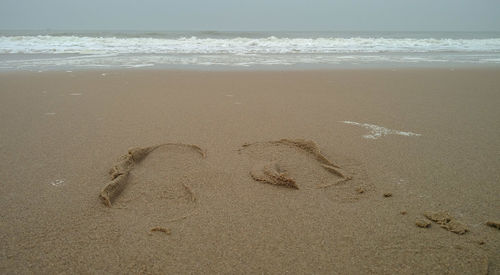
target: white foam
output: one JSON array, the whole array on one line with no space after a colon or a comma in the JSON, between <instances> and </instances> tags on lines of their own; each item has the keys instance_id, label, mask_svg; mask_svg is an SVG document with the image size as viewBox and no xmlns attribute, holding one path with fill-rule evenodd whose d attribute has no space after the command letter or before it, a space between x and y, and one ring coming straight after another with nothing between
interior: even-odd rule
<instances>
[{"instance_id":1,"label":"white foam","mask_svg":"<svg viewBox=\"0 0 500 275\"><path fill-rule=\"evenodd\" d=\"M486 59L481 59L481 61L488 62L493 62L497 63L500 62L500 58L484 58Z\"/></svg>"},{"instance_id":2,"label":"white foam","mask_svg":"<svg viewBox=\"0 0 500 275\"><path fill-rule=\"evenodd\" d=\"M213 54L230 53L238 55L299 53L364 53L397 52L465 52L500 51L500 39L496 38L484 39L464 39L400 38L363 38L359 37L347 38L324 37L316 38L277 38L273 36L265 38L201 38L193 37L187 38L183 37L175 39L159 38L137 38L58 36L0 36L0 53L47 53L52 54L57 53L86 54L167 54L177 53L192 54Z\"/></svg>"},{"instance_id":3,"label":"white foam","mask_svg":"<svg viewBox=\"0 0 500 275\"><path fill-rule=\"evenodd\" d=\"M129 68L136 68L147 67L154 66L154 64L129 64L125 65L122 65Z\"/></svg>"},{"instance_id":4,"label":"white foam","mask_svg":"<svg viewBox=\"0 0 500 275\"><path fill-rule=\"evenodd\" d=\"M386 135L395 134L393 135L412 136L421 136L421 134L410 132L395 130L372 124L365 123L361 123L350 121L339 121L347 124L359 126L367 129L370 130L370 134L364 135L363 136L364 138L371 139L377 139Z\"/></svg>"},{"instance_id":5,"label":"white foam","mask_svg":"<svg viewBox=\"0 0 500 275\"><path fill-rule=\"evenodd\" d=\"M58 186L62 185L65 181L64 179L58 179L49 183L53 186Z\"/></svg>"},{"instance_id":6,"label":"white foam","mask_svg":"<svg viewBox=\"0 0 500 275\"><path fill-rule=\"evenodd\" d=\"M226 66L245 67L256 65L272 66L277 65L285 66L297 64L365 64L383 62L412 64L454 62L488 64L500 64L500 38L478 39L439 39L405 38L363 38L359 37L347 38L324 37L316 38L279 38L272 36L265 38L199 38L195 37L167 38L154 38L138 37L126 38L104 37L54 36L0 36L0 54L24 54L22 58L0 60L0 69L48 69L60 67L65 69L112 67L134 68L147 67L165 64L174 65Z\"/></svg>"}]
</instances>

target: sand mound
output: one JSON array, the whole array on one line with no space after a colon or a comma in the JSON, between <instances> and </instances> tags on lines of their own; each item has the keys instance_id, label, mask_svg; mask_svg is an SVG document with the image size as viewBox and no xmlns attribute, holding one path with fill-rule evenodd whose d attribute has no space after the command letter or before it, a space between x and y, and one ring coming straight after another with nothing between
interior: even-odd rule
<instances>
[{"instance_id":1,"label":"sand mound","mask_svg":"<svg viewBox=\"0 0 500 275\"><path fill-rule=\"evenodd\" d=\"M272 141L249 143L243 145L239 152L253 150L254 158L261 160L252 167L250 174L254 180L275 185L283 186L295 189L300 189L296 179L290 176L289 173L296 172L285 168L285 163L295 161L292 159L299 156L290 155L292 151L298 151L307 155L309 159L312 158L316 164L312 165L309 160L308 163L311 167L316 166L322 167L326 171L338 179L333 182L329 181L327 184L316 185L316 188L323 188L331 186L351 180L352 176L347 176L345 172L336 164L326 158L321 152L317 144L313 141L301 139L283 139L276 141ZM315 173L307 170L307 174L313 175ZM295 166L301 166L297 162Z\"/></svg>"},{"instance_id":2,"label":"sand mound","mask_svg":"<svg viewBox=\"0 0 500 275\"><path fill-rule=\"evenodd\" d=\"M431 223L432 222L428 222L430 221L424 219L418 218L415 222L416 226L423 228L427 228L430 227Z\"/></svg>"},{"instance_id":3,"label":"sand mound","mask_svg":"<svg viewBox=\"0 0 500 275\"><path fill-rule=\"evenodd\" d=\"M107 184L101 192L99 196L101 200L106 206L110 207L112 206L112 202L123 190L127 184L130 172L133 168L135 164L140 162L149 154L160 147L169 146L174 146L190 148L196 151L204 158L206 157L205 151L198 146L190 144L174 143L168 143L142 148L131 148L126 155L122 156L110 170L109 173L111 177L111 181L107 183Z\"/></svg>"},{"instance_id":4,"label":"sand mound","mask_svg":"<svg viewBox=\"0 0 500 275\"><path fill-rule=\"evenodd\" d=\"M150 232L162 232L168 235L172 234L171 233L171 230L168 228L157 226L158 227L154 227L150 229Z\"/></svg>"},{"instance_id":5,"label":"sand mound","mask_svg":"<svg viewBox=\"0 0 500 275\"><path fill-rule=\"evenodd\" d=\"M444 211L439 211L437 212L428 212L424 213L424 216L430 220L434 221L438 224L443 228L454 233L462 235L469 231L465 224L462 223L458 221L453 217L451 215Z\"/></svg>"},{"instance_id":6,"label":"sand mound","mask_svg":"<svg viewBox=\"0 0 500 275\"><path fill-rule=\"evenodd\" d=\"M251 175L254 180L264 182L271 184L283 186L296 189L299 189L294 179L289 177L286 172L281 170L276 162L262 162L255 165L250 172Z\"/></svg>"}]
</instances>

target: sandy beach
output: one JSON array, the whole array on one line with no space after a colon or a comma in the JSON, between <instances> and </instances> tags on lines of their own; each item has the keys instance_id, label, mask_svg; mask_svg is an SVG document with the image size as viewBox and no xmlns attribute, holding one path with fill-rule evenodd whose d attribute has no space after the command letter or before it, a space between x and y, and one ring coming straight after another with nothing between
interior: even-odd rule
<instances>
[{"instance_id":1,"label":"sandy beach","mask_svg":"<svg viewBox=\"0 0 500 275\"><path fill-rule=\"evenodd\" d=\"M0 272L4 274L23 273L195 273L249 273L270 274L293 273L338 274L500 274L500 230L485 223L500 221L500 69L385 69L282 71L245 71L101 70L44 72L0 72ZM112 194L109 208L99 198L99 194L111 181L126 174L121 193ZM126 158L130 148L161 145L139 159L130 154L131 164L115 168L115 176L108 172Z\"/></svg>"}]
</instances>

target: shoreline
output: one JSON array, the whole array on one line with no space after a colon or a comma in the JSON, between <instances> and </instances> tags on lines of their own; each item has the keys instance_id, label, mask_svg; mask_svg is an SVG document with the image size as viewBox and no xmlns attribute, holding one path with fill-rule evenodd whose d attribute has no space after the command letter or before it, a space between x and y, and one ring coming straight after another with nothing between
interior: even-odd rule
<instances>
[{"instance_id":1,"label":"shoreline","mask_svg":"<svg viewBox=\"0 0 500 275\"><path fill-rule=\"evenodd\" d=\"M95 68L82 68L68 67L55 69L37 70L39 69L27 70L0 70L0 74L6 75L9 74L20 74L61 73L114 73L141 73L145 72L158 73L212 73L216 74L233 73L278 73L310 73L343 72L364 72L362 71L371 72L400 72L423 71L500 71L500 66L494 65L489 66L482 64L478 65L464 64L457 66L453 66L453 64L449 64L441 66L407 66L409 65L394 66L387 64L386 66L376 65L371 66L357 65L332 67L332 66L319 67L315 65L311 66L302 66L298 65L288 66L258 66L242 67L220 66L195 66L189 65L182 67L177 66L167 67L169 66L161 67L149 66L129 68L127 67Z\"/></svg>"},{"instance_id":2,"label":"shoreline","mask_svg":"<svg viewBox=\"0 0 500 275\"><path fill-rule=\"evenodd\" d=\"M90 66L86 67L68 66L35 66L29 69L17 69L13 68L3 69L0 61L0 73L15 72L54 72L77 71L81 72L90 71L132 71L136 70L141 71L145 70L158 71L179 71L194 72L198 71L205 72L230 72L234 71L251 72L263 71L266 72L289 71L293 72L302 71L331 71L354 70L402 70L447 69L500 69L500 64L496 63L487 64L489 63L444 62L428 63L430 62L415 63L383 62L347 64L304 64L282 65L252 65L248 66L232 65L184 65L174 64L170 65L164 64L146 64L130 66L106 66L100 67ZM79 56L74 57L79 58Z\"/></svg>"}]
</instances>

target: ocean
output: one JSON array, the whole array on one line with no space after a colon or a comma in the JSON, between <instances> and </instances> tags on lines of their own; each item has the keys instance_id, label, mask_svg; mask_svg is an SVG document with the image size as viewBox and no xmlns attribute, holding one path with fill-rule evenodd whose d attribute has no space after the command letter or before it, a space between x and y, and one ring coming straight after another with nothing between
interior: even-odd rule
<instances>
[{"instance_id":1,"label":"ocean","mask_svg":"<svg viewBox=\"0 0 500 275\"><path fill-rule=\"evenodd\" d=\"M234 32L204 31L53 31L28 31L0 30L0 70L26 70L30 71L43 70L115 68L214 68L343 68L390 66L416 67L421 66L500 66L500 32Z\"/></svg>"}]
</instances>

